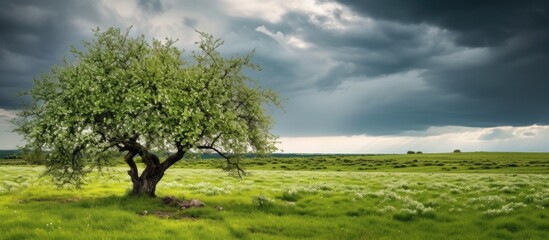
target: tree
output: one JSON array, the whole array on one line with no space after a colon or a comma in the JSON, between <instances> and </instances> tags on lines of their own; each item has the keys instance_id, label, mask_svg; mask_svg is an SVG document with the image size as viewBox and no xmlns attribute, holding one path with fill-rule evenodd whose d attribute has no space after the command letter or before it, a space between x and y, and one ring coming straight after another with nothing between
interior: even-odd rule
<instances>
[{"instance_id":1,"label":"tree","mask_svg":"<svg viewBox=\"0 0 549 240\"><path fill-rule=\"evenodd\" d=\"M242 71L246 68L259 70L258 66L251 62L253 52L243 56L223 57L217 50L224 42L205 33L199 32L198 50L190 54L190 61L183 60L182 53L171 39L147 41L143 35L135 37L129 36L130 30L124 31L111 27L107 31L95 30L93 40L83 42L83 50L71 47L72 61L65 59L63 65L52 67L51 71L36 78L33 89L28 92L32 100L28 107L20 113L16 130L23 135L27 143L25 148L43 150L47 153L46 174L51 175L57 184L81 184L85 175L94 168L101 168L107 162L106 153L115 150L125 153L124 160L129 168L128 173L133 184L132 195L155 196L156 185L162 178L166 170L182 159L186 153L214 152L226 159L224 169L239 176L245 173L239 163L245 153L268 154L275 150L276 137L269 132L273 124L272 118L262 109L266 103L280 107L278 95L269 89L262 89ZM167 151L171 154L161 162L155 152ZM138 156L145 165L140 175L136 162Z\"/></svg>"}]
</instances>

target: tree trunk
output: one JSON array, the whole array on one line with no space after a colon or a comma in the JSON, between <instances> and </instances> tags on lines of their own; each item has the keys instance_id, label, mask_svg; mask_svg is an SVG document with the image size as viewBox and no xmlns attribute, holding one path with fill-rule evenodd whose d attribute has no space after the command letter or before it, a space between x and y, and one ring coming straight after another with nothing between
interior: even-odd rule
<instances>
[{"instance_id":1,"label":"tree trunk","mask_svg":"<svg viewBox=\"0 0 549 240\"><path fill-rule=\"evenodd\" d=\"M146 165L145 169L142 173L140 177L137 178L137 174L128 173L132 179L133 186L132 193L135 196L144 196L155 197L156 185L162 178L164 174L165 170L161 165L157 156L153 154L147 153L141 156L143 161Z\"/></svg>"},{"instance_id":2,"label":"tree trunk","mask_svg":"<svg viewBox=\"0 0 549 240\"><path fill-rule=\"evenodd\" d=\"M129 165L130 169L128 173L131 179L133 185L132 194L134 196L144 196L155 197L156 186L164 175L165 171L184 156L185 152L179 148L177 152L169 157L162 163L160 163L159 158L155 155L143 150L130 150L124 158L125 162ZM133 159L138 153L141 157L146 166L141 175L139 177L138 169Z\"/></svg>"},{"instance_id":3,"label":"tree trunk","mask_svg":"<svg viewBox=\"0 0 549 240\"><path fill-rule=\"evenodd\" d=\"M163 172L152 175L145 176L143 175L137 179L136 180L132 179L133 187L132 191L132 195L137 196L143 196L156 197L155 190L156 192L156 186L162 177L163 176Z\"/></svg>"}]
</instances>

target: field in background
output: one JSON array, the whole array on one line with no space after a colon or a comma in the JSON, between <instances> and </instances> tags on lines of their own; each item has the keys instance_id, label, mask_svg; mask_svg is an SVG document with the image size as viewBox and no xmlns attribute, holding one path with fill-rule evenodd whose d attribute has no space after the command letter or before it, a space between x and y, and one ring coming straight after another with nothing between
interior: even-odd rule
<instances>
[{"instance_id":1,"label":"field in background","mask_svg":"<svg viewBox=\"0 0 549 240\"><path fill-rule=\"evenodd\" d=\"M510 173L549 173L549 153L527 153L479 152L477 153L455 153L421 154L379 155L323 155L300 157L251 158L245 161L247 169L268 170L295 170L318 171L344 171L393 172L444 172L481 173L485 172ZM218 168L223 162L219 159L200 159L178 163L181 167L201 169L206 168Z\"/></svg>"},{"instance_id":2,"label":"field in background","mask_svg":"<svg viewBox=\"0 0 549 240\"><path fill-rule=\"evenodd\" d=\"M206 207L182 210L163 204L160 199L137 199L125 196L130 184L125 168L120 165L103 172L100 178L96 172L88 176L89 183L81 189L59 189L53 186L46 177L38 178L44 167L37 166L0 166L0 239L258 239L546 239L549 232L549 154L543 153L461 153L457 154L426 154L359 156L313 156L289 158L252 159L246 161L250 175L241 180L230 177L216 168L221 160L189 160L168 171L158 187L157 195L200 200L206 203Z\"/></svg>"}]
</instances>

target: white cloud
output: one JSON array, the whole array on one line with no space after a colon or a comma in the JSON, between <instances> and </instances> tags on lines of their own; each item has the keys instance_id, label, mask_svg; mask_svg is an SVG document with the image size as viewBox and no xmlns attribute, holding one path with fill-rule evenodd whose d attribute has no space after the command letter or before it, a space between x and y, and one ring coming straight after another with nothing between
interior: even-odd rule
<instances>
[{"instance_id":1,"label":"white cloud","mask_svg":"<svg viewBox=\"0 0 549 240\"><path fill-rule=\"evenodd\" d=\"M307 15L310 22L318 26L328 29L345 29L351 26L368 24L369 19L361 17L357 14L353 12L347 7L336 2L327 1L305 0L296 1L288 0L284 1L274 0L261 1L239 0L226 0L225 4L229 15L239 17L258 18L273 23L278 23L283 19L284 15L290 12L295 12Z\"/></svg>"},{"instance_id":2,"label":"white cloud","mask_svg":"<svg viewBox=\"0 0 549 240\"><path fill-rule=\"evenodd\" d=\"M214 34L217 38L223 35L228 27L229 21L225 21L228 17L223 8L219 8L219 3L214 1L204 1L199 4L191 2L171 0L162 1L163 7L162 12L149 11L139 6L135 0L114 1L102 0L101 5L102 22L96 22L83 18L76 19L75 23L85 33L89 35L89 29L98 26L104 28L114 26L124 29L133 25L133 34L143 34L148 37L158 39L162 41L166 38L179 39L176 45L181 48L186 49L192 49L199 36L194 29ZM191 26L185 22L191 18L195 25ZM208 7L213 4L217 7Z\"/></svg>"},{"instance_id":3,"label":"white cloud","mask_svg":"<svg viewBox=\"0 0 549 240\"><path fill-rule=\"evenodd\" d=\"M274 0L259 1L239 0L225 0L224 4L229 15L241 17L261 18L270 22L276 22L280 21L282 17L289 9L293 8L303 1L291 1L289 5L287 2Z\"/></svg>"},{"instance_id":4,"label":"white cloud","mask_svg":"<svg viewBox=\"0 0 549 240\"><path fill-rule=\"evenodd\" d=\"M17 111L7 110L0 108L0 149L14 149L22 143L22 138L17 134L13 132L14 126L9 122L16 117Z\"/></svg>"},{"instance_id":5,"label":"white cloud","mask_svg":"<svg viewBox=\"0 0 549 240\"><path fill-rule=\"evenodd\" d=\"M4 121L0 121L0 149L16 149L17 147L18 146L22 144L22 137L15 133L13 131L14 126L12 124L3 122Z\"/></svg>"},{"instance_id":6,"label":"white cloud","mask_svg":"<svg viewBox=\"0 0 549 240\"><path fill-rule=\"evenodd\" d=\"M320 4L309 6L302 11L308 12L309 18L309 22L313 24L326 29L335 30L343 30L370 27L373 25L373 19L365 17L360 16L353 12L348 8L340 4L333 2L325 2Z\"/></svg>"},{"instance_id":7,"label":"white cloud","mask_svg":"<svg viewBox=\"0 0 549 240\"><path fill-rule=\"evenodd\" d=\"M278 42L280 44L284 46L288 46L287 45L299 48L308 48L309 44L302 39L296 36L285 36L282 32L278 31L276 32L268 29L264 26L260 26L255 29L255 30L264 34L272 38Z\"/></svg>"},{"instance_id":8,"label":"white cloud","mask_svg":"<svg viewBox=\"0 0 549 240\"><path fill-rule=\"evenodd\" d=\"M0 120L4 120L9 121L17 117L17 111L8 110L1 108L0 109Z\"/></svg>"},{"instance_id":9,"label":"white cloud","mask_svg":"<svg viewBox=\"0 0 549 240\"><path fill-rule=\"evenodd\" d=\"M417 151L421 151L425 153L434 152L450 152L457 148L463 151L512 151L545 152L549 151L549 149L545 143L549 141L549 126L531 125L533 126L517 127L473 128L450 126L426 130L423 136L369 136L365 135L349 136L307 137L282 137L280 140L279 148L288 153L404 153L409 150ZM503 138L497 139L485 139L486 134L490 134L498 131L502 131L510 133ZM436 133L429 136L430 132Z\"/></svg>"},{"instance_id":10,"label":"white cloud","mask_svg":"<svg viewBox=\"0 0 549 240\"><path fill-rule=\"evenodd\" d=\"M103 6L107 7L115 12L120 16L125 18L134 17L137 11L137 2L134 0L120 0L114 1L106 0L102 0L101 2Z\"/></svg>"}]
</instances>

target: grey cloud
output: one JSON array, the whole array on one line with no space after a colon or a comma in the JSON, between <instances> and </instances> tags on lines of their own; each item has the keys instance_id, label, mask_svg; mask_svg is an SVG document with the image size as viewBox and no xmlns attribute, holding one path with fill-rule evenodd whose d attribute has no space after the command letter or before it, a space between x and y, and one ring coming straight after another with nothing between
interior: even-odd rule
<instances>
[{"instance_id":1,"label":"grey cloud","mask_svg":"<svg viewBox=\"0 0 549 240\"><path fill-rule=\"evenodd\" d=\"M535 137L537 134L534 132L525 132L521 134L523 135L521 136L528 137Z\"/></svg>"},{"instance_id":2,"label":"grey cloud","mask_svg":"<svg viewBox=\"0 0 549 240\"><path fill-rule=\"evenodd\" d=\"M0 72L0 85L2 89L0 108L16 109L21 107L22 99L18 98L17 94L28 89L32 84L33 76L46 71L54 64L58 64L71 45L78 45L82 39L80 35L80 29L76 29L72 21L78 18L91 19L97 17L96 6L88 2L74 1L24 1L1 1L0 6Z\"/></svg>"},{"instance_id":3,"label":"grey cloud","mask_svg":"<svg viewBox=\"0 0 549 240\"><path fill-rule=\"evenodd\" d=\"M186 17L184 17L184 24L189 27L194 28L196 28L197 24L197 20L192 18Z\"/></svg>"},{"instance_id":4,"label":"grey cloud","mask_svg":"<svg viewBox=\"0 0 549 240\"><path fill-rule=\"evenodd\" d=\"M397 0L376 1L372 0L337 0L357 11L374 18L413 24L428 23L459 33L458 43L470 46L489 46L500 43L520 32L527 30L545 30L549 21L549 2L542 0L526 0L522 1L506 0L486 0L478 1L474 0L456 1L418 0L417 1Z\"/></svg>"},{"instance_id":5,"label":"grey cloud","mask_svg":"<svg viewBox=\"0 0 549 240\"><path fill-rule=\"evenodd\" d=\"M514 136L512 130L500 129L496 128L491 130L487 133L479 137L479 140L501 140L508 139Z\"/></svg>"},{"instance_id":6,"label":"grey cloud","mask_svg":"<svg viewBox=\"0 0 549 240\"><path fill-rule=\"evenodd\" d=\"M385 127L389 133L404 128L417 129L422 127L452 125L479 127L490 127L502 125L518 126L536 124L549 124L549 116L548 111L541 111L549 100L546 90L549 86L547 65L549 61L549 49L545 43L549 41L547 2L538 1L504 2L477 1L473 2L465 1L449 3L446 1L434 3L429 1L363 1L351 2L343 1L354 9L368 16L406 26L410 29L421 29L420 27L430 25L449 30L448 37L454 44L457 52L481 47L487 51L486 59L478 60L470 58L463 61L444 64L432 60L452 53L443 45L427 48L426 52L407 55L407 49L421 48L429 45L427 39L421 37L424 32L417 31L418 35L410 34L420 41L414 41L414 37L405 38L392 53L390 45L369 45L367 40L358 41L352 51L366 53L375 48L386 55L398 60L393 68L384 67L383 60L377 63L367 58L357 58L353 62L363 66L367 74L370 67L383 73L399 72L412 68L424 69L422 76L433 89L423 94L430 97L430 101L423 101L417 96L410 96L397 105L387 105L383 109L367 111L357 109L357 115L363 113L363 117L349 118L357 121L348 125L366 129L366 132L378 132ZM383 40L389 44L401 37L388 37ZM451 101L444 101L445 96L454 96ZM435 41L445 37L440 35ZM426 106L423 110L417 105ZM329 42L346 42L330 40Z\"/></svg>"},{"instance_id":7,"label":"grey cloud","mask_svg":"<svg viewBox=\"0 0 549 240\"><path fill-rule=\"evenodd\" d=\"M399 23L384 21L374 21L371 26L354 28L343 30L326 29L309 21L309 16L302 13L288 13L280 23L274 24L265 24L269 28L290 35L297 35L312 46L306 51L313 52L324 52L326 58L338 63L328 74L319 78L317 82L309 87L317 87L322 90L331 90L341 84L343 80L351 77L362 76L373 77L404 72L415 69L429 68L429 58L448 52L447 46L439 42L452 38L452 36L441 31L433 33L431 27L424 25L404 25ZM292 64L286 64L291 68Z\"/></svg>"},{"instance_id":8,"label":"grey cloud","mask_svg":"<svg viewBox=\"0 0 549 240\"><path fill-rule=\"evenodd\" d=\"M549 48L543 43L549 41L549 32L539 34L536 38L525 35L520 35L499 46L491 47L489 60L482 63L465 66L448 66L435 68L428 72L425 76L429 83L446 93L459 94L470 99L476 100L477 104L471 105L461 113L466 116L492 126L503 125L516 125L549 124L549 113L543 110L549 100L549 95L545 92L549 87L549 82L547 78L549 71L546 66L549 61ZM518 48L513 41L520 41Z\"/></svg>"},{"instance_id":9,"label":"grey cloud","mask_svg":"<svg viewBox=\"0 0 549 240\"><path fill-rule=\"evenodd\" d=\"M137 0L138 5L142 8L149 12L158 13L165 11L165 7L164 6L160 0Z\"/></svg>"},{"instance_id":10,"label":"grey cloud","mask_svg":"<svg viewBox=\"0 0 549 240\"><path fill-rule=\"evenodd\" d=\"M279 116L279 132L286 134L364 134L382 135L424 130L432 126L443 126L452 125L474 127L491 127L504 125L519 126L537 124L549 124L549 114L544 109L549 97L545 92L549 85L546 77L549 73L545 66L549 61L549 52L544 42L548 42L545 25L537 20L544 18L541 2L503 3L466 2L462 6L457 3L434 3L431 10L419 2L407 1L399 6L400 1L366 2L348 4L359 12L373 18L373 26L343 30L331 30L311 23L306 14L290 12L278 23L256 23L271 30L301 37L312 46L307 51L326 53L325 57L334 63L326 73L313 79L306 77L326 69L328 65L320 63L314 54L302 54L294 59L272 57L278 55L276 46L262 48L268 52L259 57L260 63L270 69L259 76L281 83L276 87L289 96L294 105L303 100L300 96L305 89L295 82L308 82L306 89L318 92L333 92L344 83L350 81L368 81L380 76L389 76L413 70L422 70L421 77L428 89L420 93L397 96L395 101L388 103L381 102L375 107L371 107L372 102L361 102L361 98L350 98L338 108L349 108L353 114L332 120L333 110L326 107L323 115L319 113L315 115L302 110L290 109L288 114ZM493 18L486 16L489 9L498 10L510 16L517 16L512 21L495 12ZM377 5L371 9L389 9L372 13L364 9L372 4ZM307 62L318 68L311 71L299 62ZM519 17L532 11L538 11L533 18ZM300 108L317 108L310 101ZM465 52L481 52L484 56L466 55ZM264 43L271 46L272 41ZM396 94L389 91L384 94Z\"/></svg>"}]
</instances>

